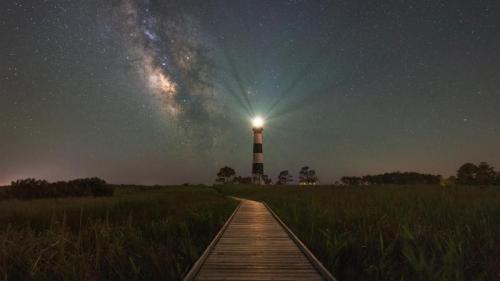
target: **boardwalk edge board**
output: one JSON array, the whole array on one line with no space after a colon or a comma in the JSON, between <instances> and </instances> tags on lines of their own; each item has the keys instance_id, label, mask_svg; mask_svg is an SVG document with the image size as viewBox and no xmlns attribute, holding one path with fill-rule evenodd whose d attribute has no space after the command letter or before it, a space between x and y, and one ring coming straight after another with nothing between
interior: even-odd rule
<instances>
[{"instance_id":1,"label":"boardwalk edge board","mask_svg":"<svg viewBox=\"0 0 500 281\"><path fill-rule=\"evenodd\" d=\"M203 253L195 263L184 278L183 281L193 281L196 276L201 268L201 267L205 262L213 248L214 248L231 222L233 218L239 209L242 203L240 202L231 215L226 221L214 238L212 240Z\"/></svg>"},{"instance_id":2,"label":"boardwalk edge board","mask_svg":"<svg viewBox=\"0 0 500 281\"><path fill-rule=\"evenodd\" d=\"M290 237L311 263L325 280L330 281L337 281L333 276L304 244L302 242L288 227L274 212L264 201L261 202L285 230Z\"/></svg>"}]
</instances>

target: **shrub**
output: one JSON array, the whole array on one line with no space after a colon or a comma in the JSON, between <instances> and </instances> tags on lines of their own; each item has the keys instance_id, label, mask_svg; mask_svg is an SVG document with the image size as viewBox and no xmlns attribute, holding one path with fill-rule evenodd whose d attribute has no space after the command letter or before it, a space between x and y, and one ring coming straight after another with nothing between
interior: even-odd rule
<instances>
[{"instance_id":1,"label":"shrub","mask_svg":"<svg viewBox=\"0 0 500 281\"><path fill-rule=\"evenodd\" d=\"M114 193L114 188L106 184L104 180L95 177L93 178L89 178L72 180L68 182L61 181L53 183L50 183L44 180L39 180L31 178L19 180L12 182L10 191L11 196L18 199L26 200L40 198L75 197L94 196L98 197L103 196L112 196Z\"/></svg>"}]
</instances>

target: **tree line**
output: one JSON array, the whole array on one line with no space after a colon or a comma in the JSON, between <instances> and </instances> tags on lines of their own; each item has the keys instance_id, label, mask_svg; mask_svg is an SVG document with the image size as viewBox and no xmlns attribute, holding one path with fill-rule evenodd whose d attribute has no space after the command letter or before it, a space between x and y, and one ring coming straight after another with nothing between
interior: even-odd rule
<instances>
[{"instance_id":1,"label":"tree line","mask_svg":"<svg viewBox=\"0 0 500 281\"><path fill-rule=\"evenodd\" d=\"M89 178L77 179L69 181L60 181L51 183L45 180L40 180L32 178L18 180L11 183L8 193L11 197L23 200L42 198L78 197L93 196L97 197L102 196L112 196L114 193L114 188L110 186L102 179L94 177L95 178Z\"/></svg>"},{"instance_id":2,"label":"tree line","mask_svg":"<svg viewBox=\"0 0 500 281\"><path fill-rule=\"evenodd\" d=\"M394 184L398 185L407 184L439 184L442 178L440 175L425 174L414 172L393 172L389 173L386 173L374 175L367 175L360 177L351 177L345 176L341 178L342 184L347 185L351 185L355 186L360 185L371 185Z\"/></svg>"},{"instance_id":3,"label":"tree line","mask_svg":"<svg viewBox=\"0 0 500 281\"><path fill-rule=\"evenodd\" d=\"M435 185L440 184L451 185L455 184L466 185L500 185L500 172L496 171L494 167L485 162L481 162L477 165L470 163L465 163L458 169L456 175L445 179L440 175L412 172L393 172L380 174L360 176L343 176L338 184L351 186L370 185L411 185L415 184L428 185ZM232 167L225 166L218 171L217 175L216 182L220 184L252 184L252 177L237 176L235 171ZM303 166L299 171L298 183L302 185L314 185L320 183L315 170L307 166ZM292 174L287 170L279 172L275 185L287 185L294 181ZM272 179L267 175L263 175L264 182L267 184L272 184Z\"/></svg>"},{"instance_id":4,"label":"tree line","mask_svg":"<svg viewBox=\"0 0 500 281\"><path fill-rule=\"evenodd\" d=\"M439 184L452 185L456 184L465 185L500 185L500 172L495 171L495 168L486 162L482 162L477 165L470 163L463 164L457 171L456 176L452 176L446 179L439 175L425 174L413 172L396 172L373 175L368 175L360 177L350 177L346 176L341 178L342 185L369 185L392 184L426 184L430 185Z\"/></svg>"},{"instance_id":5,"label":"tree line","mask_svg":"<svg viewBox=\"0 0 500 281\"><path fill-rule=\"evenodd\" d=\"M451 179L456 181L456 183L464 185L500 185L500 172L496 171L494 167L489 165L487 162L481 162L477 165L470 163L465 163L459 168L457 172L456 179Z\"/></svg>"},{"instance_id":6,"label":"tree line","mask_svg":"<svg viewBox=\"0 0 500 281\"><path fill-rule=\"evenodd\" d=\"M236 171L232 167L225 166L220 169L217 175L215 182L219 184L252 184L252 177L248 177L240 176L236 175ZM299 174L299 184L306 185L313 185L318 184L319 180L314 169L312 169L308 166L305 166L300 169ZM276 180L275 185L286 185L293 182L293 177L288 170L284 170L279 173ZM266 185L269 185L273 183L272 179L267 175L263 175L262 177Z\"/></svg>"}]
</instances>

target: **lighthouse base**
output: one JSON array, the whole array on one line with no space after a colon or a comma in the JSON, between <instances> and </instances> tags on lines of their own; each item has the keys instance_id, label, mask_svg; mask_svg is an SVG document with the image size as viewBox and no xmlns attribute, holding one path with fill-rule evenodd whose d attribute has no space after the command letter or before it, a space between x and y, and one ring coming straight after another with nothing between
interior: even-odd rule
<instances>
[{"instance_id":1,"label":"lighthouse base","mask_svg":"<svg viewBox=\"0 0 500 281\"><path fill-rule=\"evenodd\" d=\"M265 182L262 175L260 174L253 174L252 177L252 183L255 185L265 185Z\"/></svg>"}]
</instances>

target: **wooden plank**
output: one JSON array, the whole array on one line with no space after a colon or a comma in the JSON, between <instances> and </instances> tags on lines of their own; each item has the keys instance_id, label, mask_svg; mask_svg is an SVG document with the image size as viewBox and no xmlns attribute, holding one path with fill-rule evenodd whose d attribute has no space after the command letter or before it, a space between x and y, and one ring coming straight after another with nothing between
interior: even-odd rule
<instances>
[{"instance_id":1,"label":"wooden plank","mask_svg":"<svg viewBox=\"0 0 500 281\"><path fill-rule=\"evenodd\" d=\"M330 275L325 275L318 266L313 264L316 260L308 256L294 238L291 237L289 229L285 229L284 224L264 204L254 201L241 199L240 205L208 248L188 274L184 280L212 281L219 280L249 281L264 280L329 280Z\"/></svg>"}]
</instances>

